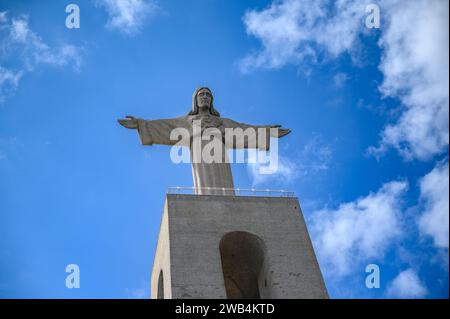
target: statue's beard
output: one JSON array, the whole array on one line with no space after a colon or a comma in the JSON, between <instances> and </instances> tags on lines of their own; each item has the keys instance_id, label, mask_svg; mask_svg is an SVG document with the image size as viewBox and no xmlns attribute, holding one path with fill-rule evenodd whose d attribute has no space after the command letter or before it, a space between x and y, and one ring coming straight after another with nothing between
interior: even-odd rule
<instances>
[{"instance_id":1,"label":"statue's beard","mask_svg":"<svg viewBox=\"0 0 450 319\"><path fill-rule=\"evenodd\" d=\"M198 107L200 109L203 111L209 111L210 109L210 105L206 103L204 104L199 104Z\"/></svg>"}]
</instances>

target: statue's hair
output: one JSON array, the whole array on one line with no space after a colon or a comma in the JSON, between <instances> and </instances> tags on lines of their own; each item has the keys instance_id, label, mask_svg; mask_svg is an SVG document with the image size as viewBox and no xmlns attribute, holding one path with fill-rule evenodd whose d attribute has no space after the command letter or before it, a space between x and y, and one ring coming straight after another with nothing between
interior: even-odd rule
<instances>
[{"instance_id":1,"label":"statue's hair","mask_svg":"<svg viewBox=\"0 0 450 319\"><path fill-rule=\"evenodd\" d=\"M196 98L199 91L204 89L209 91L211 95L211 102L209 110L210 114L220 117L220 113L214 108L213 99L214 101L213 96L211 90L207 87L200 87L195 90L195 91L192 98L192 110L187 114L190 115L194 115L198 114L198 109L197 100Z\"/></svg>"}]
</instances>

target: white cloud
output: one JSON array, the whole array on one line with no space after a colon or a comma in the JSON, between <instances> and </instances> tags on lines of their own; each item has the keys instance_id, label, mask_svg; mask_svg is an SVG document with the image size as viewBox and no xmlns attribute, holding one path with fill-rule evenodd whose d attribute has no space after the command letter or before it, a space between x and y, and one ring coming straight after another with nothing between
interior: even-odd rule
<instances>
[{"instance_id":1,"label":"white cloud","mask_svg":"<svg viewBox=\"0 0 450 319\"><path fill-rule=\"evenodd\" d=\"M371 193L367 196L348 203L341 204L336 210L327 208L314 212L311 216L311 234L317 255L326 273L335 278L347 275L364 261L383 258L385 252L395 239L402 234L401 223L401 199L409 184L403 181L395 181L385 184L375 193Z\"/></svg>"},{"instance_id":2,"label":"white cloud","mask_svg":"<svg viewBox=\"0 0 450 319\"><path fill-rule=\"evenodd\" d=\"M378 146L369 148L369 153L378 156L383 154L391 147L397 149L404 158L426 160L444 151L448 147L449 137L449 105L448 100L449 72L449 35L448 0L411 0L406 5L404 1L395 0L361 1L357 0L286 0L273 2L266 9L248 11L243 18L247 33L261 41L261 50L251 53L240 61L241 72L246 73L258 68L277 69L289 64L297 64L309 61L316 62L319 55L330 59L335 58L345 52L355 57L360 45L359 35L370 32L364 25L366 14L365 8L368 3L379 3L382 21L379 45L382 52L382 59L379 68L384 77L380 90L384 96L396 97L402 104L402 111L399 117L384 128Z\"/></svg>"},{"instance_id":3,"label":"white cloud","mask_svg":"<svg viewBox=\"0 0 450 319\"><path fill-rule=\"evenodd\" d=\"M150 17L154 15L158 7L154 1L150 0L98 0L97 5L105 8L109 16L109 19L106 25L107 28L117 30L123 34L128 36L132 36L138 33L146 22L148 21Z\"/></svg>"},{"instance_id":4,"label":"white cloud","mask_svg":"<svg viewBox=\"0 0 450 319\"><path fill-rule=\"evenodd\" d=\"M25 72L31 72L41 65L48 65L58 67L69 66L74 70L78 71L81 65L83 48L65 43L54 49L44 42L40 36L29 28L28 17L23 15L9 20L7 12L1 12L0 16L0 103L4 102L5 98L16 90L22 77ZM13 65L13 67L6 67L6 65Z\"/></svg>"},{"instance_id":5,"label":"white cloud","mask_svg":"<svg viewBox=\"0 0 450 319\"><path fill-rule=\"evenodd\" d=\"M449 31L448 0L419 0L409 1L407 6L403 2L389 0L382 3L387 22L383 30L379 45L383 50L380 69L385 78L379 90L386 96L398 98L404 106L404 111L396 122L387 126L382 133L379 147L369 149L376 155L384 153L390 146L394 147L407 159L415 158L426 160L442 152L447 148L449 141L449 95L448 91L449 81Z\"/></svg>"},{"instance_id":6,"label":"white cloud","mask_svg":"<svg viewBox=\"0 0 450 319\"><path fill-rule=\"evenodd\" d=\"M352 0L340 0L336 1L322 0L286 0L284 1L275 1L267 8L260 11L252 10L247 12L243 19L247 33L261 40L262 47L260 51L249 55L240 62L241 71L245 73L257 68L277 69L289 63L297 63L308 57L314 60L319 53L326 52L333 58L344 52L353 52L359 33L364 26L365 6L370 1Z\"/></svg>"},{"instance_id":7,"label":"white cloud","mask_svg":"<svg viewBox=\"0 0 450 319\"><path fill-rule=\"evenodd\" d=\"M448 249L449 247L449 167L448 162L437 165L431 172L424 176L420 182L421 199L424 203L425 209L418 222L421 233L432 237L434 241L434 245L439 248Z\"/></svg>"},{"instance_id":8,"label":"white cloud","mask_svg":"<svg viewBox=\"0 0 450 319\"><path fill-rule=\"evenodd\" d=\"M424 298L427 294L427 290L426 288L419 278L417 274L413 269L409 268L398 275L393 281L389 283L386 292L387 296L393 298L405 298L409 299L414 298Z\"/></svg>"}]
</instances>

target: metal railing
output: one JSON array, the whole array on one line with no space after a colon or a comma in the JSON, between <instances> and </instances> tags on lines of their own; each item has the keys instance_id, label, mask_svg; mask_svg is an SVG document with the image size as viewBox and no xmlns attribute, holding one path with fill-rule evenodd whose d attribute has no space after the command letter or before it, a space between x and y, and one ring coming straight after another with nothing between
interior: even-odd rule
<instances>
[{"instance_id":1,"label":"metal railing","mask_svg":"<svg viewBox=\"0 0 450 319\"><path fill-rule=\"evenodd\" d=\"M237 188L203 187L198 188L194 187L185 187L178 186L174 187L169 187L167 190L167 194L179 194L212 195L235 196L250 196L273 197L295 197L295 193L292 191L283 190L267 189L257 189L253 188L249 189Z\"/></svg>"}]
</instances>

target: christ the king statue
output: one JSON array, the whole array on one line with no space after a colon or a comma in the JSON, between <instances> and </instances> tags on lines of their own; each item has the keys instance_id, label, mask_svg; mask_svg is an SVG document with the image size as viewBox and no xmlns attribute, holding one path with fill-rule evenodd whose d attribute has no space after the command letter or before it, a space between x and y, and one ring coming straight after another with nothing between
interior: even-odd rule
<instances>
[{"instance_id":1,"label":"christ the king statue","mask_svg":"<svg viewBox=\"0 0 450 319\"><path fill-rule=\"evenodd\" d=\"M192 100L192 110L186 115L170 119L146 120L130 116L117 120L121 125L129 129L137 129L142 145L149 145L157 144L173 146L177 145L188 146L190 151L195 194L219 194L234 195L234 185L230 165L227 154L227 149L248 148L257 148L261 150L268 150L270 146L270 137L280 138L290 133L290 129L284 129L279 125L251 125L220 117L220 113L214 108L212 91L208 88L202 86L194 92ZM219 141L220 150L219 161L201 161L202 153L207 146L203 137L204 132L214 130L214 141ZM174 138L174 133L178 130L183 130L189 134L187 142L181 143L179 138ZM237 132L244 132L244 135L235 134L232 140L225 138L230 130Z\"/></svg>"}]
</instances>

